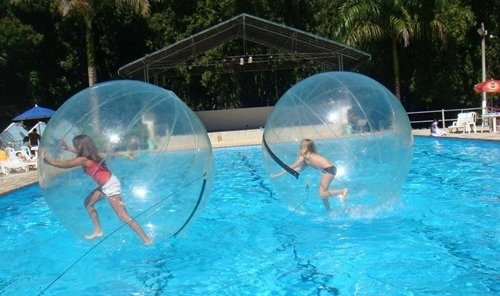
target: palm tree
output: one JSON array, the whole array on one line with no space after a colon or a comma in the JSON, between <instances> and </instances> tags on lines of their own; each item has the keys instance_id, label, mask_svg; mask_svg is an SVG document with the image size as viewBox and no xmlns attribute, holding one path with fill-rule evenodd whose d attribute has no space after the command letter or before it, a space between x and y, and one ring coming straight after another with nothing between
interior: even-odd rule
<instances>
[{"instance_id":1,"label":"palm tree","mask_svg":"<svg viewBox=\"0 0 500 296\"><path fill-rule=\"evenodd\" d=\"M93 25L95 19L95 15L107 0L55 0L58 5L58 10L62 17L75 16L79 17L85 23L85 32L86 48L88 72L89 86L94 85L97 81L94 44ZM108 0L113 2L118 6L127 6L132 8L134 12L139 14L142 16L147 16L150 12L150 5L148 0ZM29 5L33 0L10 0L11 3L15 5Z\"/></svg>"},{"instance_id":2,"label":"palm tree","mask_svg":"<svg viewBox=\"0 0 500 296\"><path fill-rule=\"evenodd\" d=\"M436 13L442 9L446 1L444 0L423 1L425 4L418 0L348 0L341 5L338 11L338 18L341 23L338 29L337 36L350 45L358 45L364 42L387 39L391 41L394 78L394 90L395 96L399 99L401 98L400 75L399 52L401 44L405 47L409 46L411 38L423 37L429 35L436 35L439 39L444 40L443 29L442 23L435 19L435 15L429 18L428 14ZM422 12L427 17L420 19L419 12Z\"/></svg>"}]
</instances>

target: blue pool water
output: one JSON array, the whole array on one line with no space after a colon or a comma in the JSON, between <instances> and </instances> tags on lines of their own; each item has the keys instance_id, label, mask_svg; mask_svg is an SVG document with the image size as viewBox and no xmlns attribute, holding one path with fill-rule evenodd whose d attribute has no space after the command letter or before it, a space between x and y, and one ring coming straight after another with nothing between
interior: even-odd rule
<instances>
[{"instance_id":1,"label":"blue pool water","mask_svg":"<svg viewBox=\"0 0 500 296\"><path fill-rule=\"evenodd\" d=\"M132 245L116 246L104 241L95 245L81 240L62 227L47 207L38 184L0 197L0 263L0 295L185 295L500 295L500 248L499 215L500 191L498 187L500 146L498 142L417 137L415 141L414 160L406 183L402 189L401 201L372 216L339 218L294 212L278 198L266 177L261 160L260 146L214 149L215 175L212 193L204 212L184 236L150 246Z\"/></svg>"}]
</instances>

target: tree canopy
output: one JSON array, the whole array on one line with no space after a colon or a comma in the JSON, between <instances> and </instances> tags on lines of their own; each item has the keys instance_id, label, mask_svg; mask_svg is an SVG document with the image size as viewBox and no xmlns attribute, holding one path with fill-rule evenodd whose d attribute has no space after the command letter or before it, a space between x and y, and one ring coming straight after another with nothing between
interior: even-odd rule
<instances>
[{"instance_id":1,"label":"tree canopy","mask_svg":"<svg viewBox=\"0 0 500 296\"><path fill-rule=\"evenodd\" d=\"M242 13L250 14L353 46L370 54L373 58L353 70L369 76L382 83L399 97L407 111L432 110L446 108L479 107L481 96L473 91L473 85L481 81L481 37L476 31L483 22L488 32L486 39L487 78L500 78L500 0L489 1L441 0L424 1L412 0L296 0L284 1L254 0L243 1L225 0L145 1L105 0L96 1L26 0L12 0L0 2L0 96L3 106L0 116L2 126L7 124L16 115L35 104L56 109L74 94L94 83L118 79L118 68L148 54ZM215 61L236 56L250 52L279 58L281 53L258 45L234 41L214 48L187 65L177 67L175 75L159 77L158 85L172 90L194 110L204 110L264 106L272 106L290 86L321 69L307 62L281 58L281 66L252 71L245 71L203 67ZM93 4L90 11L84 4Z\"/></svg>"}]
</instances>

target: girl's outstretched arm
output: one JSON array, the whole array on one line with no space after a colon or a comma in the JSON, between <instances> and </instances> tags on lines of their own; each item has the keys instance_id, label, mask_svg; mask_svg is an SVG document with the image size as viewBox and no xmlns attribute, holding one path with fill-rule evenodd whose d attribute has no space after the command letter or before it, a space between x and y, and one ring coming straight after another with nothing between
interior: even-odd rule
<instances>
[{"instance_id":1,"label":"girl's outstretched arm","mask_svg":"<svg viewBox=\"0 0 500 296\"><path fill-rule=\"evenodd\" d=\"M297 172L301 171L303 167L304 162L304 158L301 156L300 156L296 159L295 163L290 166L289 167ZM270 177L273 178L275 178L283 175L287 172L284 170L282 170L282 171L276 174L271 174Z\"/></svg>"},{"instance_id":2,"label":"girl's outstretched arm","mask_svg":"<svg viewBox=\"0 0 500 296\"><path fill-rule=\"evenodd\" d=\"M70 168L80 166L85 166L87 163L88 159L85 157L81 156L71 160L65 161L56 161L48 160L46 157L46 152L44 148L41 152L41 156L44 163L48 164L55 167L64 168Z\"/></svg>"}]
</instances>

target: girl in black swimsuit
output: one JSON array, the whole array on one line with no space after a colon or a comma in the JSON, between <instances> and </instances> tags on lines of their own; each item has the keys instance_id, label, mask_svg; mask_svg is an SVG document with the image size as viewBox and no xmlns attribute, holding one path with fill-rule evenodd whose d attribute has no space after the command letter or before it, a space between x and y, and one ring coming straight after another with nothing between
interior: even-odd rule
<instances>
[{"instance_id":1,"label":"girl in black swimsuit","mask_svg":"<svg viewBox=\"0 0 500 296\"><path fill-rule=\"evenodd\" d=\"M315 145L313 141L309 139L304 139L300 142L299 149L299 156L294 164L289 167L297 172L302 170L309 165L324 172L321 177L319 186L318 193L322 200L327 211L330 211L329 197L335 195L340 195L341 201L345 200L348 190L347 188L339 189L329 189L330 184L334 178L337 172L336 167L326 158L318 153ZM272 177L278 177L285 173L285 170L279 173L271 176Z\"/></svg>"}]
</instances>

